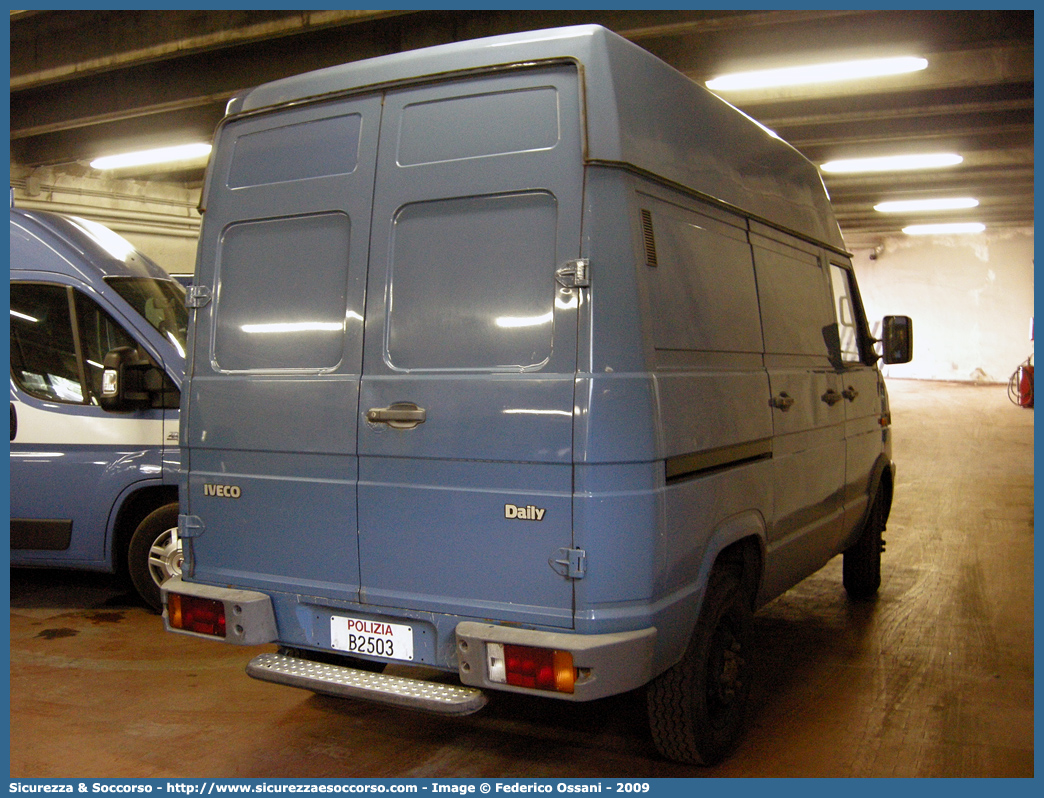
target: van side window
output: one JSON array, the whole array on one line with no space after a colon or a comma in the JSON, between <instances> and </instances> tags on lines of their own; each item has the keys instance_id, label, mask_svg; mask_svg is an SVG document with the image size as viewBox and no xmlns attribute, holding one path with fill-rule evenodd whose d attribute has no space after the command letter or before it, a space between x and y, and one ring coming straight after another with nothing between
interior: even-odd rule
<instances>
[{"instance_id":1,"label":"van side window","mask_svg":"<svg viewBox=\"0 0 1044 798\"><path fill-rule=\"evenodd\" d=\"M858 297L854 295L849 271L835 264L831 264L830 271L835 310L840 338L842 361L846 363L857 363L864 362L860 346L860 323L861 315L858 311L859 307Z\"/></svg>"},{"instance_id":2,"label":"van side window","mask_svg":"<svg viewBox=\"0 0 1044 798\"><path fill-rule=\"evenodd\" d=\"M96 404L101 385L102 363L106 351L121 346L136 346L136 342L92 300L68 287L50 284L11 283L10 335L11 372L16 384L29 395L49 401L80 404ZM74 320L71 302L74 296L77 312ZM75 335L78 328L80 339Z\"/></svg>"},{"instance_id":3,"label":"van side window","mask_svg":"<svg viewBox=\"0 0 1044 798\"><path fill-rule=\"evenodd\" d=\"M46 400L62 402L83 403L85 394L82 382L70 311L68 290L65 286L12 283L10 290L10 343L11 373L16 383L28 394Z\"/></svg>"}]
</instances>

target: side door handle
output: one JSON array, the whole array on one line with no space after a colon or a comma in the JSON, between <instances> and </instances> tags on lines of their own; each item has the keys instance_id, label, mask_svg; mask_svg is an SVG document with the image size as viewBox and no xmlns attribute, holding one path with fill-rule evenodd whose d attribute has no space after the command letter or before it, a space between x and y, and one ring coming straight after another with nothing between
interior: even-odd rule
<instances>
[{"instance_id":1,"label":"side door handle","mask_svg":"<svg viewBox=\"0 0 1044 798\"><path fill-rule=\"evenodd\" d=\"M855 400L859 394L857 390L852 386L848 386L845 390L841 391L844 398L851 402Z\"/></svg>"},{"instance_id":2,"label":"side door handle","mask_svg":"<svg viewBox=\"0 0 1044 798\"><path fill-rule=\"evenodd\" d=\"M13 441L17 434L18 421L17 420L17 413L14 402L10 402L10 421L11 425L10 430L10 440Z\"/></svg>"},{"instance_id":3,"label":"side door handle","mask_svg":"<svg viewBox=\"0 0 1044 798\"><path fill-rule=\"evenodd\" d=\"M394 429L411 429L426 421L426 410L412 403L395 403L385 408L372 408L367 411L366 418L371 423L383 423Z\"/></svg>"},{"instance_id":4,"label":"side door handle","mask_svg":"<svg viewBox=\"0 0 1044 798\"><path fill-rule=\"evenodd\" d=\"M778 396L772 397L769 402L770 406L785 412L794 404L794 399L785 392L781 392Z\"/></svg>"},{"instance_id":5,"label":"side door handle","mask_svg":"<svg viewBox=\"0 0 1044 798\"><path fill-rule=\"evenodd\" d=\"M844 399L843 395L832 388L826 391L821 397L822 401L832 407L832 406Z\"/></svg>"}]
</instances>

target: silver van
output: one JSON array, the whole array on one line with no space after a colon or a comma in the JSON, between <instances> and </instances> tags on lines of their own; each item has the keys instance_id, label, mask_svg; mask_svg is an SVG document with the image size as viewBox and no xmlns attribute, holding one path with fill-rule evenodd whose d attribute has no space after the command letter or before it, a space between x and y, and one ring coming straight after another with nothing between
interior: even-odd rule
<instances>
[{"instance_id":1,"label":"silver van","mask_svg":"<svg viewBox=\"0 0 1044 798\"><path fill-rule=\"evenodd\" d=\"M586 701L645 687L653 738L665 757L711 764L727 755L739 738L750 684L749 629L752 612L844 552L844 586L857 599L878 590L882 537L893 494L890 415L879 363L909 360L912 325L905 316L885 319L882 343L871 336L848 255L817 169L778 137L646 52L601 27L587 26L495 37L360 61L267 84L235 98L218 130L202 201L204 216L194 285L181 427L183 575L164 584L166 625L173 631L240 644L279 643L247 666L251 676L323 692L448 713L475 712L494 690ZM388 662L455 672L460 683L420 681L380 673Z\"/></svg>"}]
</instances>

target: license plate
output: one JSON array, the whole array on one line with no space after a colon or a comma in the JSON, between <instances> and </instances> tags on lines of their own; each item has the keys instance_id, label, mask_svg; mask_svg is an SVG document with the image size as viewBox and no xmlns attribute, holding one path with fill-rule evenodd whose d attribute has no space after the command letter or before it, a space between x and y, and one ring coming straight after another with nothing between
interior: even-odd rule
<instances>
[{"instance_id":1,"label":"license plate","mask_svg":"<svg viewBox=\"0 0 1044 798\"><path fill-rule=\"evenodd\" d=\"M412 626L338 616L331 616L331 644L334 649L351 653L400 660L413 660L413 635Z\"/></svg>"}]
</instances>

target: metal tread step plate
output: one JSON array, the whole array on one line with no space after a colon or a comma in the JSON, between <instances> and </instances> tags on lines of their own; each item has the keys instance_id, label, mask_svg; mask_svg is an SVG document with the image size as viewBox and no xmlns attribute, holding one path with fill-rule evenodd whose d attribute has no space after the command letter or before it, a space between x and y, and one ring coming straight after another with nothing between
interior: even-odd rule
<instances>
[{"instance_id":1,"label":"metal tread step plate","mask_svg":"<svg viewBox=\"0 0 1044 798\"><path fill-rule=\"evenodd\" d=\"M390 705L450 715L465 715L478 711L487 703L487 697L480 689L375 673L343 666L322 663L280 654L266 653L256 657L247 665L247 674L254 678L337 696L367 700Z\"/></svg>"}]
</instances>

